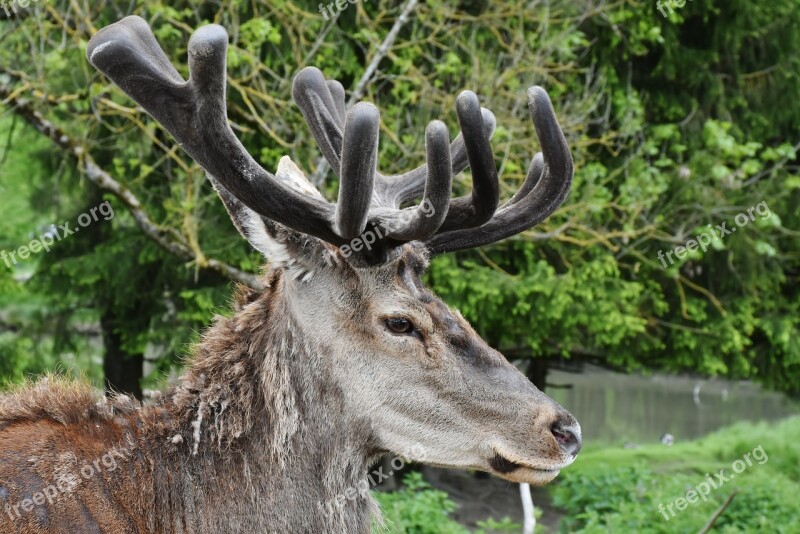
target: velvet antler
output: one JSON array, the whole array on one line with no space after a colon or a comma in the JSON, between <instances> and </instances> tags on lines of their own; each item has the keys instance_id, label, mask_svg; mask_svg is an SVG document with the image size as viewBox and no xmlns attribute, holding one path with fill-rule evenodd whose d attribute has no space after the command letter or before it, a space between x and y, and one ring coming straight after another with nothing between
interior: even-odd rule
<instances>
[{"instance_id":1,"label":"velvet antler","mask_svg":"<svg viewBox=\"0 0 800 534\"><path fill-rule=\"evenodd\" d=\"M434 254L487 244L522 231L544 219L558 207L568 193L573 172L572 159L546 93L536 86L528 91L529 106L543 152L534 157L526 180L518 194L498 210L498 177L489 140L495 128L494 114L480 107L476 94L465 90L458 96L456 109L462 133L451 143L444 123L432 120L425 131L426 164L403 175L387 176L377 171L379 112L372 104L361 102L346 112L344 88L336 81L326 80L320 71L309 66L298 73L293 82L292 94L321 150L341 180L337 204L330 203L307 184L265 171L247 152L228 125L226 106L226 64L227 34L221 26L209 25L196 30L188 44L190 80L184 80L171 64L143 18L128 17L99 31L88 43L87 58L160 123L207 172L237 226L246 236L255 217L265 224L279 224L339 246L360 235L370 224L384 227L383 252L371 258L381 262L387 250L409 241L423 241ZM470 166L474 184L471 196L451 199L452 176ZM419 206L401 209L401 204L423 197Z\"/></svg>"}]
</instances>

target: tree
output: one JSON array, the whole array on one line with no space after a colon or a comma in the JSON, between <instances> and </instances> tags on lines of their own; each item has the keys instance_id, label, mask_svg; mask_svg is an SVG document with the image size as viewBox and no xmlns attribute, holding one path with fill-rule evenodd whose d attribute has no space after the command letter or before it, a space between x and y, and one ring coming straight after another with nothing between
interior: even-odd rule
<instances>
[{"instance_id":1,"label":"tree","mask_svg":"<svg viewBox=\"0 0 800 534\"><path fill-rule=\"evenodd\" d=\"M488 341L511 356L533 359L532 373L543 386L549 359L568 358L627 369L667 369L759 379L788 392L798 390L797 293L797 178L793 176L798 138L796 109L775 107L776 96L797 93L797 0L765 4L694 1L664 18L655 8L585 2L408 2L396 7L357 2L324 18L315 2L153 2L139 9L184 75L187 38L198 25L214 21L227 27L232 41L228 58L230 119L248 149L270 168L287 153L332 195L336 189L290 96L291 78L301 67L312 63L343 83L349 94L377 102L382 112L381 164L386 173L407 170L424 160L422 132L429 119L443 118L455 136L454 98L462 87L475 90L499 118L493 144L507 196L519 187L534 149L532 125L526 117L525 87L537 83L547 87L573 150L577 171L571 199L552 218L515 241L434 261L429 280L448 302L459 307ZM178 363L184 348L214 313L224 310L231 280L254 285L259 260L236 235L201 171L153 121L89 66L84 56L85 42L95 30L128 14L129 4L52 1L2 21L5 46L0 51L0 95L11 118L2 123L8 147L0 183L17 207L28 200L34 219L18 208L13 212L15 235L0 242L6 248L20 247L33 227L76 218L106 200L117 214L12 270L0 263L0 303L15 311L30 301L36 314L10 317L14 330L0 335L11 374L48 368L68 349L80 348L77 363L98 379L97 340L86 340L85 325L100 325L109 375L124 361L136 370L144 358L157 369L144 382L151 385ZM678 259L672 249L763 202L770 212ZM138 379L129 367L112 379L112 386L135 392ZM38 365L26 357L33 330L42 332ZM31 183L19 178L29 173L17 153L33 168ZM468 175L456 189L469 190ZM659 258L673 251L671 264Z\"/></svg>"}]
</instances>

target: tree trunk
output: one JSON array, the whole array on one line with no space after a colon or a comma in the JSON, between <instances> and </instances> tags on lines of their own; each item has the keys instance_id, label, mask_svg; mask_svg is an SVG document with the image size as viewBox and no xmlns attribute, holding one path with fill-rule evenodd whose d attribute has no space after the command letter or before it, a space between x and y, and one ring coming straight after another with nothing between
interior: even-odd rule
<instances>
[{"instance_id":1,"label":"tree trunk","mask_svg":"<svg viewBox=\"0 0 800 534\"><path fill-rule=\"evenodd\" d=\"M544 392L546 387L546 381L549 368L549 361L545 358L533 358L529 360L527 371L527 376L531 381L540 391Z\"/></svg>"},{"instance_id":2,"label":"tree trunk","mask_svg":"<svg viewBox=\"0 0 800 534\"><path fill-rule=\"evenodd\" d=\"M104 350L105 348L103 367L105 379L105 386L107 391L121 392L142 399L141 380L143 376L143 368L144 358L143 354L127 354L122 348L122 340L115 327L116 319L113 311L104 310L101 319L101 324L103 332Z\"/></svg>"}]
</instances>

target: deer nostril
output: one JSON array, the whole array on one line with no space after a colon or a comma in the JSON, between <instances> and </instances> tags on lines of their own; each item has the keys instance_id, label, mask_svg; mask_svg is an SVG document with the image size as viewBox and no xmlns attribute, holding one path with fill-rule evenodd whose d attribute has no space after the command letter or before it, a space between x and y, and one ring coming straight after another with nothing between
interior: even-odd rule
<instances>
[{"instance_id":1,"label":"deer nostril","mask_svg":"<svg viewBox=\"0 0 800 534\"><path fill-rule=\"evenodd\" d=\"M571 455L572 458L576 457L581 448L582 442L579 428L561 425L557 423L550 428L552 433L560 447L566 452Z\"/></svg>"}]
</instances>

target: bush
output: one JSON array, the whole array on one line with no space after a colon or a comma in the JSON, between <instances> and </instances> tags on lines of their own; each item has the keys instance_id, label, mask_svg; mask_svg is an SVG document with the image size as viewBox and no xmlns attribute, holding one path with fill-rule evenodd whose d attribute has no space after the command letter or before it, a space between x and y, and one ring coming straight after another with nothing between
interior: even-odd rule
<instances>
[{"instance_id":1,"label":"bush","mask_svg":"<svg viewBox=\"0 0 800 534\"><path fill-rule=\"evenodd\" d=\"M444 491L436 490L425 481L419 472L410 472L403 480L404 488L394 492L375 492L375 496L382 509L385 526L375 525L373 531L377 533L402 534L469 534L469 530L455 521L450 516L457 506ZM520 532L522 527L509 519L505 518L499 521L490 519L478 523L479 528L474 534Z\"/></svg>"},{"instance_id":2,"label":"bush","mask_svg":"<svg viewBox=\"0 0 800 534\"><path fill-rule=\"evenodd\" d=\"M375 496L381 507L386 528L379 526L374 527L374 532L379 532L413 534L469 534L468 530L453 520L448 516L456 509L456 505L445 492L433 489L422 477L419 472L412 472L405 476L403 481L404 486L401 490L393 492L376 492Z\"/></svg>"},{"instance_id":3,"label":"bush","mask_svg":"<svg viewBox=\"0 0 800 534\"><path fill-rule=\"evenodd\" d=\"M605 449L585 452L553 488L554 504L566 508L568 519L562 521L561 532L627 532L650 533L696 532L702 528L732 492L738 492L715 524L715 532L752 532L764 530L780 533L796 532L800 521L800 512L796 505L796 497L800 488L800 466L796 444L800 438L800 418L794 418L774 425L742 423L720 431L698 441L667 447L656 445L634 450ZM716 482L714 474L724 468L726 476L734 473L731 464L760 446L767 455L763 463L755 461L719 488L711 490L707 500L688 505L684 511L676 510L673 517L666 508L706 479L709 473Z\"/></svg>"}]
</instances>

